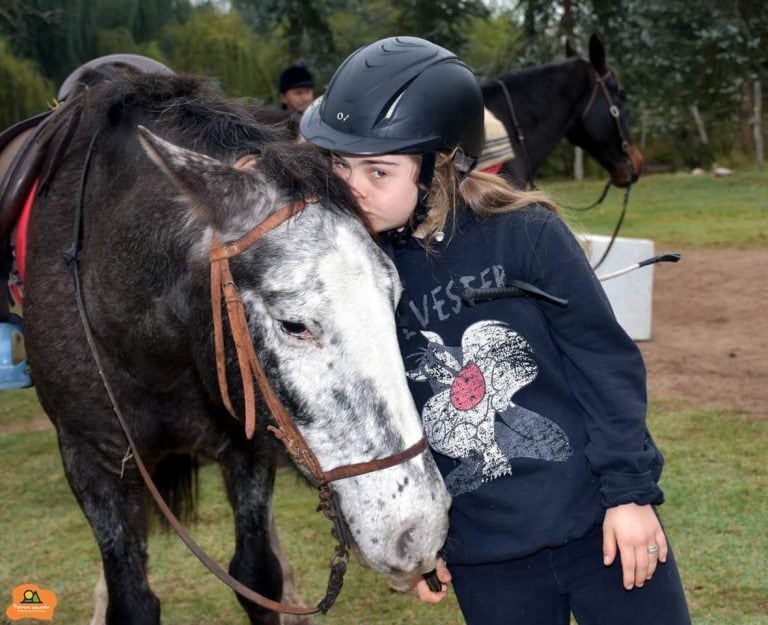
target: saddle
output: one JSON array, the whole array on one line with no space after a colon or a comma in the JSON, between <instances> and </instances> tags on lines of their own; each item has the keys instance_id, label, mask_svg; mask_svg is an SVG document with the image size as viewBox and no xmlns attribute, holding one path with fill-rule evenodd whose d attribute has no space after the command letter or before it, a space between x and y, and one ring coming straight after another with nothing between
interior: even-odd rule
<instances>
[{"instance_id":1,"label":"saddle","mask_svg":"<svg viewBox=\"0 0 768 625\"><path fill-rule=\"evenodd\" d=\"M50 110L15 124L0 134L0 238L4 241L9 237L34 182L38 177L50 138L50 133L45 132L51 115L54 111Z\"/></svg>"},{"instance_id":2,"label":"saddle","mask_svg":"<svg viewBox=\"0 0 768 625\"><path fill-rule=\"evenodd\" d=\"M44 193L48 182L61 161L77 126L80 117L74 115L69 118L65 133L53 143L61 125L56 122L87 86L82 80L87 71L108 65L115 65L124 71L174 73L164 65L149 58L131 54L113 54L95 59L79 67L67 77L59 90L57 103L49 110L17 123L0 133L0 322L7 320L9 316L10 300L7 285L13 265L11 236L24 207L38 179L40 183L34 193ZM50 153L53 157L43 172L43 165Z\"/></svg>"}]
</instances>

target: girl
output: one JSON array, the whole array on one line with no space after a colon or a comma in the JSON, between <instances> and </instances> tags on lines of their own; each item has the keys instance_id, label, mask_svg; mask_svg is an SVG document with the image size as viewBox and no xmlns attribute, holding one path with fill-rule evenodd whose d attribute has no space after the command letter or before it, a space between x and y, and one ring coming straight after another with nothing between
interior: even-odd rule
<instances>
[{"instance_id":1,"label":"girl","mask_svg":"<svg viewBox=\"0 0 768 625\"><path fill-rule=\"evenodd\" d=\"M474 74L453 53L420 38L402 37L381 40L356 51L336 71L323 98L309 108L300 122L303 138L331 153L333 170L350 184L373 229L391 253L406 289L398 314L401 348L415 401L421 412L426 434L453 499L450 531L437 572L443 587L433 592L423 579L414 586L419 597L432 603L443 599L452 580L465 620L471 625L567 625L572 612L581 625L681 625L690 621L678 572L654 507L664 500L658 484L663 460L646 429L645 369L638 349L616 322L603 291L574 237L544 195L517 191L498 177L472 171L483 144L483 100ZM493 287L517 286L516 297L495 298Z\"/></svg>"}]
</instances>

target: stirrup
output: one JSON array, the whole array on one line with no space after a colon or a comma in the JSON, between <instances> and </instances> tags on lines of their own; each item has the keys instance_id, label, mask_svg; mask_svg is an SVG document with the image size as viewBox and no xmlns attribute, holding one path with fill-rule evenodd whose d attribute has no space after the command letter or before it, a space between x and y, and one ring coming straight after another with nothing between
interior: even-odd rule
<instances>
[{"instance_id":1,"label":"stirrup","mask_svg":"<svg viewBox=\"0 0 768 625\"><path fill-rule=\"evenodd\" d=\"M23 334L23 324L21 318L13 314L5 321L0 323L0 390L16 389L29 387L33 385L26 359Z\"/></svg>"}]
</instances>

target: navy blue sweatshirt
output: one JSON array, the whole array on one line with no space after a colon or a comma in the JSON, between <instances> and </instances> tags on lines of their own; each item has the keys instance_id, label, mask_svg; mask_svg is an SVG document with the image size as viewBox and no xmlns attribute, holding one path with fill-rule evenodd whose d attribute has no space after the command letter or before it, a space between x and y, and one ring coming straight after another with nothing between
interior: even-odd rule
<instances>
[{"instance_id":1,"label":"navy blue sweatshirt","mask_svg":"<svg viewBox=\"0 0 768 625\"><path fill-rule=\"evenodd\" d=\"M603 519L605 508L624 503L659 504L664 499L658 483L663 459L647 433L645 370L640 352L615 319L606 296L576 239L556 214L536 205L485 219L467 210L460 212L455 232L428 254L415 240L395 251L395 261L406 290L408 315L401 316L400 343L409 382L437 463L454 498L445 555L448 563L485 563L527 556L545 547L554 547L583 536ZM569 302L567 309L528 297L511 297L469 304L461 299L465 288L501 287L510 280L521 280Z\"/></svg>"}]
</instances>

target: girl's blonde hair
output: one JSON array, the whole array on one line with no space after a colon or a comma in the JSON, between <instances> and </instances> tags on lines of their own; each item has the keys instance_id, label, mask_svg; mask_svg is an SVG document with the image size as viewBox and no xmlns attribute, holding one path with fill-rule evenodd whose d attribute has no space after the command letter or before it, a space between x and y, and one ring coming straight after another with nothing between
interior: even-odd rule
<instances>
[{"instance_id":1,"label":"girl's blonde hair","mask_svg":"<svg viewBox=\"0 0 768 625\"><path fill-rule=\"evenodd\" d=\"M482 217L489 217L493 215L517 210L531 204L538 204L554 212L559 212L558 208L546 194L536 191L526 191L515 188L510 182L498 175L472 171L462 181L453 163L452 155L447 153L438 153L432 182L427 200L428 214L425 220L418 229L425 247L431 247L434 233L444 232L447 223L455 224L457 211L463 205Z\"/></svg>"}]
</instances>

